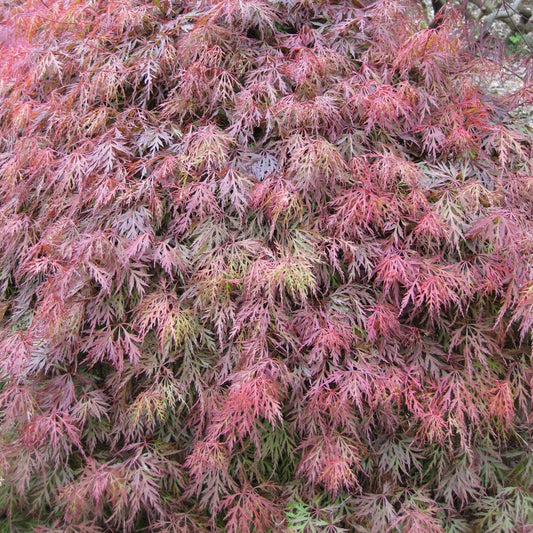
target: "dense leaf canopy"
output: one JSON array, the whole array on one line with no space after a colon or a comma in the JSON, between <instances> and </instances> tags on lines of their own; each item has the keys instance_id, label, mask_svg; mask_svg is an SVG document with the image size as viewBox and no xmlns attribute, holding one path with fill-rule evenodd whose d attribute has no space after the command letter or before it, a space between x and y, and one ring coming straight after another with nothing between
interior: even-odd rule
<instances>
[{"instance_id":1,"label":"dense leaf canopy","mask_svg":"<svg viewBox=\"0 0 533 533\"><path fill-rule=\"evenodd\" d=\"M2 9L0 81L0 515L8 530L46 532L344 532L525 532L533 519L532 479L533 178L531 134L512 112L532 100L531 84L501 99L483 89L503 65L483 58L472 44L471 31L450 9L434 28L425 27L420 4L385 0L363 6L352 1L315 0L19 0Z\"/></svg>"}]
</instances>

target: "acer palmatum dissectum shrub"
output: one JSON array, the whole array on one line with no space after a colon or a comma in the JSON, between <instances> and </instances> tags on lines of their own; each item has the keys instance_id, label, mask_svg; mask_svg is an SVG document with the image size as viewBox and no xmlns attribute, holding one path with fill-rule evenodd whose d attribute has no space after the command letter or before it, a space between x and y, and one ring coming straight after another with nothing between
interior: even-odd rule
<instances>
[{"instance_id":1,"label":"acer palmatum dissectum shrub","mask_svg":"<svg viewBox=\"0 0 533 533\"><path fill-rule=\"evenodd\" d=\"M533 518L533 485L531 332L533 324L533 190L531 136L511 119L514 107L531 102L531 85L499 101L482 89L499 67L472 52L468 32L451 13L435 29L424 29L419 6L386 0L362 7L347 1L248 1L26 0L3 7L0 114L0 291L0 373L0 507L6 530L46 532L267 532L526 532Z\"/></svg>"}]
</instances>

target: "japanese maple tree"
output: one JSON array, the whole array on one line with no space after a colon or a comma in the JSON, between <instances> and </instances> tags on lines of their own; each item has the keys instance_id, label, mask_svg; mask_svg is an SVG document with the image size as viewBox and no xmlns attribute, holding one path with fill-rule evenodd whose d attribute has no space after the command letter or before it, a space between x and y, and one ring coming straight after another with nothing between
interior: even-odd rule
<instances>
[{"instance_id":1,"label":"japanese maple tree","mask_svg":"<svg viewBox=\"0 0 533 533\"><path fill-rule=\"evenodd\" d=\"M407 1L277 0L15 0L0 7L0 476L1 531L70 532L371 532L526 532L533 521L532 333L533 329L533 175L531 130L516 111L533 104L530 65L522 65L522 88L501 98L485 88L509 70L501 53L471 37L477 32L451 8L428 27L421 3Z\"/></svg>"}]
</instances>

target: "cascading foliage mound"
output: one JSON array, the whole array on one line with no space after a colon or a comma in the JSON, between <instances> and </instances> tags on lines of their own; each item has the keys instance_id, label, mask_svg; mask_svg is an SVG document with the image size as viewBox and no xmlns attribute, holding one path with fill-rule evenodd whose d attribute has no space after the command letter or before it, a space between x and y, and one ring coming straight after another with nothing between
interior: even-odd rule
<instances>
[{"instance_id":1,"label":"cascading foliage mound","mask_svg":"<svg viewBox=\"0 0 533 533\"><path fill-rule=\"evenodd\" d=\"M0 81L0 509L3 531L68 532L410 532L526 532L533 521L532 361L533 295L533 179L531 134L512 111L531 102L531 84L501 99L483 89L501 65L483 58L472 45L471 30L452 10L428 29L418 3L287 0L18 0L2 6Z\"/></svg>"}]
</instances>

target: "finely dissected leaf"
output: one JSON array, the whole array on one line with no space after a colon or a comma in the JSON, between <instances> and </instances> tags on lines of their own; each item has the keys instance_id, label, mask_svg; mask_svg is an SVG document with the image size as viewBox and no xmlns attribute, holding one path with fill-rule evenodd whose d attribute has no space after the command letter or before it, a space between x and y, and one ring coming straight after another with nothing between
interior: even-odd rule
<instances>
[{"instance_id":1,"label":"finely dissected leaf","mask_svg":"<svg viewBox=\"0 0 533 533\"><path fill-rule=\"evenodd\" d=\"M498 96L486 88L516 66L490 47L467 13L446 2L435 21L426 23L422 3L409 0L89 0L14 0L0 6L0 448L0 529L46 533L213 532L525 532L533 521L532 397L533 273L533 143L522 117L532 102L530 62L518 71L524 85L512 95Z\"/></svg>"}]
</instances>

